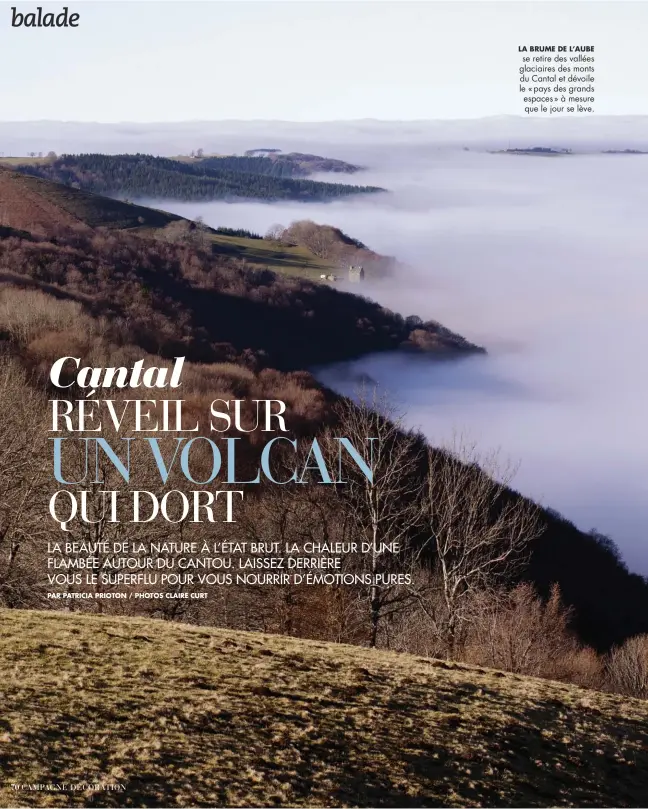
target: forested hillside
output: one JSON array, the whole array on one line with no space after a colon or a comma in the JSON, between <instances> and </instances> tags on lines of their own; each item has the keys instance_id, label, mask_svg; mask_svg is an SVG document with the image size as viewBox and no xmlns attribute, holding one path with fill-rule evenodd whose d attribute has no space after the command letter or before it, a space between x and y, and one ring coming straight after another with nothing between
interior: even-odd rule
<instances>
[{"instance_id":1,"label":"forested hillside","mask_svg":"<svg viewBox=\"0 0 648 809\"><path fill-rule=\"evenodd\" d=\"M20 274L33 285L54 285L90 302L95 311L109 313L127 321L131 339L146 350L169 358L180 352L195 361L211 362L238 359L245 352L262 366L292 371L357 357L370 352L420 347L437 354L465 354L482 350L434 322L411 321L367 299L322 285L261 270L239 268L235 262L183 245L148 240L121 232L101 233L87 232L58 233L55 242L41 238L0 240L0 268Z\"/></svg>"},{"instance_id":2,"label":"forested hillside","mask_svg":"<svg viewBox=\"0 0 648 809\"><path fill-rule=\"evenodd\" d=\"M212 156L197 159L203 167L219 169L221 168L267 175L278 177L304 177L317 172L328 172L352 174L359 170L359 167L340 160L332 159L310 154L273 152L264 154L255 154L253 149L251 153L247 153L243 156L230 155Z\"/></svg>"},{"instance_id":3,"label":"forested hillside","mask_svg":"<svg viewBox=\"0 0 648 809\"><path fill-rule=\"evenodd\" d=\"M147 155L117 155L83 154L79 155L66 155L52 160L14 166L18 171L95 193L132 199L169 199L185 201L197 201L255 199L267 201L290 200L306 202L335 200L350 195L382 192L384 188L319 182L252 171L256 161L266 158L235 158L234 165L240 160L245 162L246 170L231 168L232 160L222 169L218 158L211 161L186 162Z\"/></svg>"}]
</instances>

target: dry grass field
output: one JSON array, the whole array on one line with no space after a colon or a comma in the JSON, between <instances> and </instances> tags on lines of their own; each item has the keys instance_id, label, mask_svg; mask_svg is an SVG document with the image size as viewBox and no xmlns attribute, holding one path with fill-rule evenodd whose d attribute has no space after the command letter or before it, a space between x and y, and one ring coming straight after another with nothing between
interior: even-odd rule
<instances>
[{"instance_id":1,"label":"dry grass field","mask_svg":"<svg viewBox=\"0 0 648 809\"><path fill-rule=\"evenodd\" d=\"M48 163L48 157L11 156L7 156L5 157L0 157L0 166L4 165L9 167L13 167L21 165L36 165Z\"/></svg>"},{"instance_id":2,"label":"dry grass field","mask_svg":"<svg viewBox=\"0 0 648 809\"><path fill-rule=\"evenodd\" d=\"M421 658L331 644L141 620L79 616L74 614L4 611L0 613L0 761L2 806L444 806L642 806L648 798L648 704L559 684ZM125 785L125 792L105 790L110 785ZM49 789L28 789L29 784L51 785ZM75 791L58 791L63 784L75 786Z\"/></svg>"}]
</instances>

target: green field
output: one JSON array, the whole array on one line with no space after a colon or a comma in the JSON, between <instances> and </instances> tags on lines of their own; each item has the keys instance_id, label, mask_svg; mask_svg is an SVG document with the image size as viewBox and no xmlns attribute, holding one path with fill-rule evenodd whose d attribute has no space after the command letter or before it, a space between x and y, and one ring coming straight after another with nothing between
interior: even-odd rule
<instances>
[{"instance_id":1,"label":"green field","mask_svg":"<svg viewBox=\"0 0 648 809\"><path fill-rule=\"evenodd\" d=\"M5 806L479 806L641 806L648 796L648 703L594 692L566 685L405 655L276 636L193 627L159 621L81 616L77 614L0 610L0 700L0 805ZM123 785L126 791L16 791L11 784Z\"/></svg>"},{"instance_id":2,"label":"green field","mask_svg":"<svg viewBox=\"0 0 648 809\"><path fill-rule=\"evenodd\" d=\"M340 274L333 264L317 257L305 247L288 246L268 240L253 239L227 236L218 234L210 236L210 241L214 244L216 252L223 255L244 259L250 264L284 274L302 277L319 282L321 274Z\"/></svg>"}]
</instances>

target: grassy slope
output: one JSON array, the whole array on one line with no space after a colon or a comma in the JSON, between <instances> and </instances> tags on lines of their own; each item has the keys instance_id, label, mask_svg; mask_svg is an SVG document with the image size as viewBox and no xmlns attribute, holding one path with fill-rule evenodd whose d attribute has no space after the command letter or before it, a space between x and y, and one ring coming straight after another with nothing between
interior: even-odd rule
<instances>
[{"instance_id":1,"label":"grassy slope","mask_svg":"<svg viewBox=\"0 0 648 809\"><path fill-rule=\"evenodd\" d=\"M249 267L303 278L319 283L321 274L333 274L343 278L343 273L337 268L334 262L327 261L316 256L305 247L284 245L272 240L235 237L210 232L208 237L213 246L214 253L233 259L244 259ZM143 237L155 237L155 229L143 227L137 230Z\"/></svg>"},{"instance_id":2,"label":"grassy slope","mask_svg":"<svg viewBox=\"0 0 648 809\"><path fill-rule=\"evenodd\" d=\"M322 273L329 273L340 274L333 264L317 257L305 247L294 247L286 246L270 240L233 237L217 234L211 236L210 240L215 246L216 252L230 257L244 259L250 264L275 272L302 277L314 281L319 280Z\"/></svg>"},{"instance_id":3,"label":"grassy slope","mask_svg":"<svg viewBox=\"0 0 648 809\"><path fill-rule=\"evenodd\" d=\"M0 805L107 805L120 806L309 805L422 806L457 805L641 805L648 796L648 704L558 684L403 655L272 636L191 627L144 620L76 616L68 614L5 611L0 614L1 703L0 724ZM9 784L54 782L124 783L127 792L45 793L12 790Z\"/></svg>"}]
</instances>

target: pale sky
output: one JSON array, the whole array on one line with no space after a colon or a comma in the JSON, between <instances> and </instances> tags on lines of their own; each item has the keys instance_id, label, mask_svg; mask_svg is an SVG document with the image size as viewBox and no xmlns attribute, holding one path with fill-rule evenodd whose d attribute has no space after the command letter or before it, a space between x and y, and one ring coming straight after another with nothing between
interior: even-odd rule
<instances>
[{"instance_id":1,"label":"pale sky","mask_svg":"<svg viewBox=\"0 0 648 809\"><path fill-rule=\"evenodd\" d=\"M388 120L450 119L524 113L519 90L520 45L595 45L596 113L604 115L648 114L648 48L648 2L581 0L577 2L462 0L450 2L407 2L403 0L295 0L286 3L273 0L208 0L204 2L64 1L81 16L78 29L11 28L11 5L24 14L40 6L59 13L65 2L0 2L0 121L50 120L155 122L192 120L257 119L313 121L373 118Z\"/></svg>"}]
</instances>

